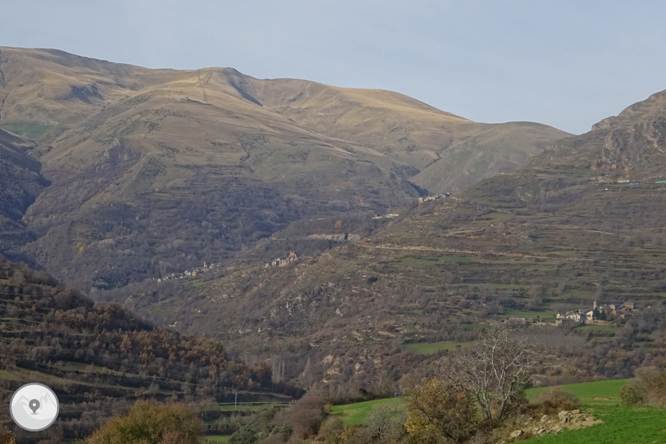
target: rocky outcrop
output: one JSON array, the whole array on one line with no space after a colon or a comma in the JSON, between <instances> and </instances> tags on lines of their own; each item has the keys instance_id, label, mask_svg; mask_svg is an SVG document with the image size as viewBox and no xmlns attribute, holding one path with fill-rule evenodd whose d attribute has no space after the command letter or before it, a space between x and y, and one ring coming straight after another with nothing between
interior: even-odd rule
<instances>
[{"instance_id":1,"label":"rocky outcrop","mask_svg":"<svg viewBox=\"0 0 666 444\"><path fill-rule=\"evenodd\" d=\"M566 410L561 411L556 415L544 415L539 419L526 415L521 415L516 418L513 427L509 427L510 432L507 438L504 442L512 442L524 439L526 434L534 437L549 434L554 434L564 430L572 430L586 427L601 423L601 420L596 419L591 415L577 409L568 411Z\"/></svg>"}]
</instances>

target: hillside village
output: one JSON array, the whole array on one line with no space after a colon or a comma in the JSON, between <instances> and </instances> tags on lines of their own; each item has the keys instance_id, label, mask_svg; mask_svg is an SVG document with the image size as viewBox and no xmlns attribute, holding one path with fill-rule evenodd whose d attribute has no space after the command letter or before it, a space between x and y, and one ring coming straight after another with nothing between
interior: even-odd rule
<instances>
[{"instance_id":1,"label":"hillside village","mask_svg":"<svg viewBox=\"0 0 666 444\"><path fill-rule=\"evenodd\" d=\"M213 264L209 264L205 261L203 267L196 267L191 270L186 270L181 273L171 273L161 278L153 279L154 281L159 282L167 281L171 280L182 279L199 276L206 273L211 272L217 269L222 265L221 263Z\"/></svg>"},{"instance_id":2,"label":"hillside village","mask_svg":"<svg viewBox=\"0 0 666 444\"><path fill-rule=\"evenodd\" d=\"M220 268L222 263L212 264L205 262L202 267L196 267L191 270L186 270L181 273L171 273L161 278L151 279L157 282L163 282L172 280L192 278L211 272ZM277 267L283 267L287 265L295 263L299 260L298 254L292 251L286 258L277 258L269 263L265 263L264 268Z\"/></svg>"},{"instance_id":3,"label":"hillside village","mask_svg":"<svg viewBox=\"0 0 666 444\"><path fill-rule=\"evenodd\" d=\"M430 195L425 197L419 197L418 199L418 203L422 203L437 200L445 197L449 197L451 196L449 192L446 192L446 193L434 195Z\"/></svg>"},{"instance_id":4,"label":"hillside village","mask_svg":"<svg viewBox=\"0 0 666 444\"><path fill-rule=\"evenodd\" d=\"M377 215L373 216L372 220L387 219L392 219L400 216L396 213L388 213L390 214L382 215Z\"/></svg>"},{"instance_id":5,"label":"hillside village","mask_svg":"<svg viewBox=\"0 0 666 444\"><path fill-rule=\"evenodd\" d=\"M633 315L639 309L634 302L615 303L598 305L596 299L593 304L592 310L577 310L569 311L563 314L558 313L556 319L556 326L586 324L606 324L617 319L624 319Z\"/></svg>"},{"instance_id":6,"label":"hillside village","mask_svg":"<svg viewBox=\"0 0 666 444\"><path fill-rule=\"evenodd\" d=\"M269 263L265 263L264 268L277 267L283 267L296 262L299 260L298 255L294 252L290 252L288 256L284 259L280 258L276 258L276 259Z\"/></svg>"}]
</instances>

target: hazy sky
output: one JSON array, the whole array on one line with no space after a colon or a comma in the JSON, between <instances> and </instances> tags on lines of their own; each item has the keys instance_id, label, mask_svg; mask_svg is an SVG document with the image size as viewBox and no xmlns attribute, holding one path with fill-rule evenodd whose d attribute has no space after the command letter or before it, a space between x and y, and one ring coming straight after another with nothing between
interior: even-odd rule
<instances>
[{"instance_id":1,"label":"hazy sky","mask_svg":"<svg viewBox=\"0 0 666 444\"><path fill-rule=\"evenodd\" d=\"M295 77L341 86L388 89L409 95L439 108L479 122L497 122L524 120L543 122L573 133L584 133L594 123L666 87L666 1L585 0L493 0L481 1L467 0L275 0L269 1L239 0L0 0L0 46L57 48L80 55L150 67L195 68L224 65L258 78Z\"/></svg>"}]
</instances>

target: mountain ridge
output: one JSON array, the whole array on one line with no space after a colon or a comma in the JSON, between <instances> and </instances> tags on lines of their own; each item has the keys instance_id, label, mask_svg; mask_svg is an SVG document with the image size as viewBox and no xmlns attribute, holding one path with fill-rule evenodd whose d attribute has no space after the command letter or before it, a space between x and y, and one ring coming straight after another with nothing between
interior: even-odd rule
<instances>
[{"instance_id":1,"label":"mountain ridge","mask_svg":"<svg viewBox=\"0 0 666 444\"><path fill-rule=\"evenodd\" d=\"M409 205L427 190L432 193L453 191L471 180L518 166L528 155L543 149L543 140L553 141L568 134L542 124L489 125L472 122L395 92L341 88L308 81L283 79L261 81L230 68L208 68L188 71L156 70L83 58L56 51L0 48L0 63L5 85L0 91L0 127L38 142L29 153L42 163L42 173L51 183L25 213L27 226L40 238L12 250L84 289L112 287L194 267L206 262L224 262L294 222L320 217L341 217L352 212L385 211ZM449 162L445 153L457 143L464 145L466 155ZM441 173L442 161L453 164ZM123 251L121 260L110 257Z\"/></svg>"}]
</instances>

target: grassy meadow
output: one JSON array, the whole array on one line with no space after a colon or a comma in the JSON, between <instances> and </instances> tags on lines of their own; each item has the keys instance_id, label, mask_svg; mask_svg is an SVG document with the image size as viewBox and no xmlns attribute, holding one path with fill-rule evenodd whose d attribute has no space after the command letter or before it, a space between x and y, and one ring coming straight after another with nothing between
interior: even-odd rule
<instances>
[{"instance_id":1,"label":"grassy meadow","mask_svg":"<svg viewBox=\"0 0 666 444\"><path fill-rule=\"evenodd\" d=\"M58 129L58 125L53 125L41 124L37 122L27 121L23 121L19 122L3 122L2 127L4 129L19 135L31 138L39 138L50 132Z\"/></svg>"},{"instance_id":2,"label":"grassy meadow","mask_svg":"<svg viewBox=\"0 0 666 444\"><path fill-rule=\"evenodd\" d=\"M531 441L547 444L568 444L572 443L591 444L649 444L666 442L666 410L652 407L628 407L619 405L619 391L628 380L622 379L565 385L561 387L575 393L580 400L583 409L604 422L584 429L563 431L555 435L548 435L536 438ZM404 405L406 398L390 398L333 407L333 413L340 416L345 424L361 424L373 409L387 405ZM547 387L526 390L528 399L535 400Z\"/></svg>"},{"instance_id":3,"label":"grassy meadow","mask_svg":"<svg viewBox=\"0 0 666 444\"><path fill-rule=\"evenodd\" d=\"M369 413L374 409L382 406L393 405L403 405L405 401L404 397L381 399L350 404L333 406L332 409L333 414L341 416L344 424L362 424Z\"/></svg>"},{"instance_id":4,"label":"grassy meadow","mask_svg":"<svg viewBox=\"0 0 666 444\"><path fill-rule=\"evenodd\" d=\"M228 443L230 439L230 435L207 435L202 443L207 444L226 444Z\"/></svg>"},{"instance_id":5,"label":"grassy meadow","mask_svg":"<svg viewBox=\"0 0 666 444\"><path fill-rule=\"evenodd\" d=\"M666 413L663 409L651 407L628 407L615 405L589 407L584 409L604 422L593 426L576 430L563 431L555 435L548 435L534 439L530 441L547 444L653 444L666 442Z\"/></svg>"},{"instance_id":6,"label":"grassy meadow","mask_svg":"<svg viewBox=\"0 0 666 444\"><path fill-rule=\"evenodd\" d=\"M562 388L572 392L578 397L583 405L606 404L618 404L620 400L619 396L621 388L627 383L626 379L599 381L586 383L563 385ZM529 389L525 392L529 400L534 400L544 391L549 387L540 387L538 388Z\"/></svg>"},{"instance_id":7,"label":"grassy meadow","mask_svg":"<svg viewBox=\"0 0 666 444\"><path fill-rule=\"evenodd\" d=\"M564 385L562 388L573 392L580 400L582 405L587 406L593 406L619 404L619 395L621 387L628 381L625 379L616 380L600 381L585 383ZM386 405L397 404L401 404L405 402L405 398L388 398L351 404L334 406L332 409L334 414L341 416L345 424L361 424L370 412L375 408ZM529 400L535 400L541 393L550 387L540 387L526 390L526 395Z\"/></svg>"}]
</instances>

